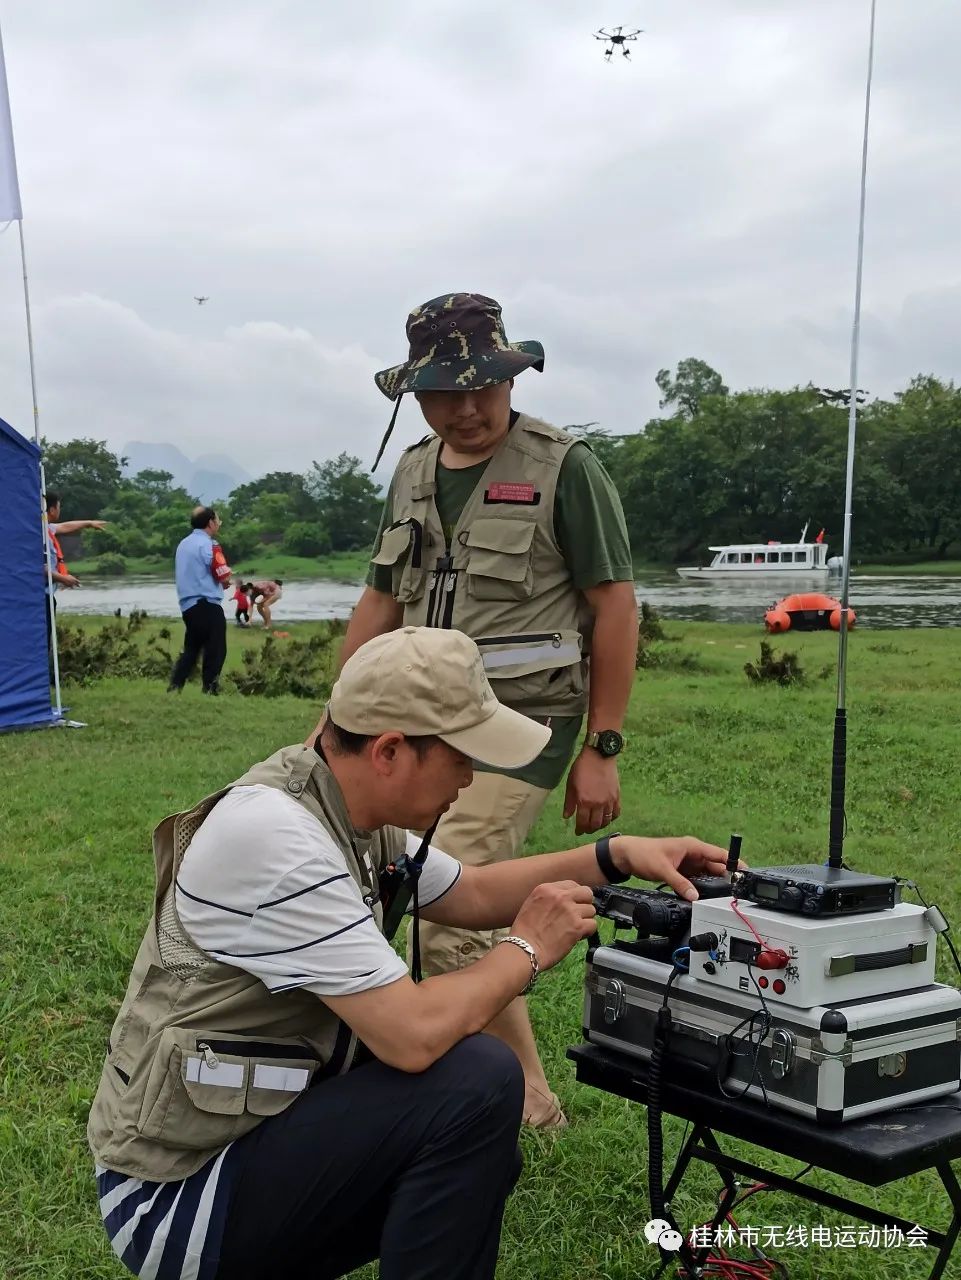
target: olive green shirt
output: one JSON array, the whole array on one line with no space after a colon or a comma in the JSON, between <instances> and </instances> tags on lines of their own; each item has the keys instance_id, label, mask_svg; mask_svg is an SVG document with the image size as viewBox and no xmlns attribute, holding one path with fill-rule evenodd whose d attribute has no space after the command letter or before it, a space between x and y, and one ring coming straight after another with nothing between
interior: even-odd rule
<instances>
[{"instance_id":1,"label":"olive green shirt","mask_svg":"<svg viewBox=\"0 0 961 1280\"><path fill-rule=\"evenodd\" d=\"M554 531L576 587L582 590L610 581L634 581L629 541L619 495L605 469L587 445L579 443L572 446L562 463L557 483L554 507ZM573 753L582 722L581 716L551 717L552 736L547 746L533 763L508 774L531 785L553 790L562 779ZM437 463L435 504L448 544L466 503L480 481L489 459L469 467L454 470ZM376 590L390 595L392 586L391 567L371 563L366 582ZM394 521L392 487L387 493L372 554L377 555L384 529Z\"/></svg>"}]
</instances>

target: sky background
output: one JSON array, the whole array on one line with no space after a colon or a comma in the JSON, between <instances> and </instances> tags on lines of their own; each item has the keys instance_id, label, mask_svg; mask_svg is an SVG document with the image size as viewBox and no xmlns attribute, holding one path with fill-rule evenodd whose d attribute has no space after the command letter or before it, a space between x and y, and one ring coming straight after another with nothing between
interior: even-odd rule
<instances>
[{"instance_id":1,"label":"sky background","mask_svg":"<svg viewBox=\"0 0 961 1280\"><path fill-rule=\"evenodd\" d=\"M172 442L189 455L225 453L251 474L306 467L345 449L371 463L391 410L371 374L406 357L405 323L409 308L444 291L475 290L502 301L509 339L540 338L546 347L545 373L526 372L515 386L514 405L561 425L594 421L614 432L634 432L659 411L654 373L689 355L708 360L732 387L848 384L869 0L550 0L352 0L351 6L307 0L83 0L0 0L31 286L42 433L54 440L90 435L119 451L129 441ZM917 372L961 376L961 76L961 7L956 0L879 0L869 176L860 386L888 396ZM17 229L0 233L0 417L33 434ZM620 23L645 28L627 60L606 61L592 31ZM424 429L415 403L406 400L382 472Z\"/></svg>"}]
</instances>

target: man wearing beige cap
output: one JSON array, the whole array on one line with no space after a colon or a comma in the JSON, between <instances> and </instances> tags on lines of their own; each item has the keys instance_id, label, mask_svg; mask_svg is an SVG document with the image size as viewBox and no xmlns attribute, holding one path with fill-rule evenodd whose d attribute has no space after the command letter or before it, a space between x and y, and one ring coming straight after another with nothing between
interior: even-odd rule
<instances>
[{"instance_id":1,"label":"man wearing beige cap","mask_svg":"<svg viewBox=\"0 0 961 1280\"><path fill-rule=\"evenodd\" d=\"M115 1023L88 1127L105 1227L117 1254L134 1274L212 1280L263 1280L278 1276L337 1277L379 1257L381 1280L486 1280L494 1274L503 1206L518 1171L516 1144L525 1094L517 1056L500 1039L480 1034L489 1021L595 928L591 887L637 874L695 896L688 875L723 870L726 851L693 839L617 837L578 849L483 867L467 867L407 832L431 828L471 780L474 760L509 770L537 756L548 729L497 703L475 643L457 631L409 627L374 639L353 654L332 691L325 726L313 746L286 747L224 789L161 823L154 835L157 882L154 910ZM510 925L510 935L471 968L414 983L384 934L410 889L416 917L480 928Z\"/></svg>"}]
</instances>

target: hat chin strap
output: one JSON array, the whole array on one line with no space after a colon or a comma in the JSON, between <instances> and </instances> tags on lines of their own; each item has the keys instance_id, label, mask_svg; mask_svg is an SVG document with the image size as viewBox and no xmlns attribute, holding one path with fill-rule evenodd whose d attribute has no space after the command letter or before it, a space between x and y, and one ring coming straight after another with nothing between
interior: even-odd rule
<instances>
[{"instance_id":1,"label":"hat chin strap","mask_svg":"<svg viewBox=\"0 0 961 1280\"><path fill-rule=\"evenodd\" d=\"M371 474L375 471L382 457L393 430L397 417L404 391L398 397L396 402L386 431L383 437L371 470Z\"/></svg>"}]
</instances>

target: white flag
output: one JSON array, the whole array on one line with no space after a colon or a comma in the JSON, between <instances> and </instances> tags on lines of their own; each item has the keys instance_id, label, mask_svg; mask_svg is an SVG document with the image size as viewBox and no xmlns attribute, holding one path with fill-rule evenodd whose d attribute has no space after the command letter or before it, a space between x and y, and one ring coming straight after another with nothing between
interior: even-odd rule
<instances>
[{"instance_id":1,"label":"white flag","mask_svg":"<svg viewBox=\"0 0 961 1280\"><path fill-rule=\"evenodd\" d=\"M22 213L17 174L14 144L2 42L0 36L0 223L22 219Z\"/></svg>"}]
</instances>

